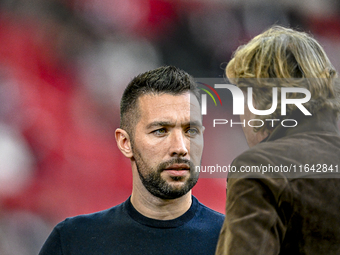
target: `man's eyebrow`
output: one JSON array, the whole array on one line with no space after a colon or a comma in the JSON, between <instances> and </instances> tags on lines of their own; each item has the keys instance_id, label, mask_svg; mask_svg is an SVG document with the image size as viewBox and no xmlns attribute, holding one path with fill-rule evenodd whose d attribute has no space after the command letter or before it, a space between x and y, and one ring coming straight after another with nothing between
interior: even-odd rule
<instances>
[{"instance_id":1,"label":"man's eyebrow","mask_svg":"<svg viewBox=\"0 0 340 255\"><path fill-rule=\"evenodd\" d=\"M155 127L166 126L175 126L175 124L167 121L155 121L150 123L145 127L148 129Z\"/></svg>"},{"instance_id":2,"label":"man's eyebrow","mask_svg":"<svg viewBox=\"0 0 340 255\"><path fill-rule=\"evenodd\" d=\"M155 121L150 123L145 127L148 129L150 129L156 127L162 127L160 126L167 127L172 127L176 125L175 123L167 121ZM193 126L198 127L202 126L202 123L199 121L189 121L191 122L186 122L181 125L184 126Z\"/></svg>"}]
</instances>

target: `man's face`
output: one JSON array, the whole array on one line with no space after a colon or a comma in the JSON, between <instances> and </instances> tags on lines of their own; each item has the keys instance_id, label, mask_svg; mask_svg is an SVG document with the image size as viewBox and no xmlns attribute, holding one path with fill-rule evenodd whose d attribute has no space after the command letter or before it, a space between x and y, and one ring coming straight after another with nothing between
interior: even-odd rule
<instances>
[{"instance_id":1,"label":"man's face","mask_svg":"<svg viewBox=\"0 0 340 255\"><path fill-rule=\"evenodd\" d=\"M200 165L203 147L203 133L202 120L198 100L189 92L181 95L161 94L155 95L151 94L140 96L138 106L140 113L140 118L135 128L132 144L133 157L141 180L146 189L155 196L165 199L172 199L180 197L187 193L197 182L199 173L195 171L195 166Z\"/></svg>"}]
</instances>

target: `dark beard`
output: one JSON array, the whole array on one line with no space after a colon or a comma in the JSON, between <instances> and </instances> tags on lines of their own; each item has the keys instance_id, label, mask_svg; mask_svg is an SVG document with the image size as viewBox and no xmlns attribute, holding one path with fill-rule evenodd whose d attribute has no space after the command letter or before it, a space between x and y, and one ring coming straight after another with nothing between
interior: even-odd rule
<instances>
[{"instance_id":1,"label":"dark beard","mask_svg":"<svg viewBox=\"0 0 340 255\"><path fill-rule=\"evenodd\" d=\"M157 166L157 169L147 174L144 173L148 170L146 165L139 153L134 152L136 164L140 179L147 190L153 195L162 199L173 199L178 198L184 195L190 191L194 187L198 180L199 172L196 172L193 164L190 160L179 158L174 158L168 161L162 163ZM182 164L184 163L190 166L190 177L181 188L176 188L166 182L161 176L162 171L168 167L174 164ZM175 177L171 177L174 181L182 179L184 177L176 176Z\"/></svg>"}]
</instances>

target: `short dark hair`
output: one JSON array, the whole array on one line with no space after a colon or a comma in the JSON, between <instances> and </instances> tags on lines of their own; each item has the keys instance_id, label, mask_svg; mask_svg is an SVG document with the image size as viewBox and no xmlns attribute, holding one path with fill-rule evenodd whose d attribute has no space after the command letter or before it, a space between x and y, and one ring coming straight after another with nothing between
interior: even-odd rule
<instances>
[{"instance_id":1,"label":"short dark hair","mask_svg":"<svg viewBox=\"0 0 340 255\"><path fill-rule=\"evenodd\" d=\"M190 91L199 101L200 95L198 91L197 85L192 76L177 67L171 66L163 66L156 69L145 72L133 78L126 88L123 94L120 105L120 127L128 132L129 136L133 136L133 128L139 120L138 99L140 97L147 94L163 94L180 95Z\"/></svg>"}]
</instances>

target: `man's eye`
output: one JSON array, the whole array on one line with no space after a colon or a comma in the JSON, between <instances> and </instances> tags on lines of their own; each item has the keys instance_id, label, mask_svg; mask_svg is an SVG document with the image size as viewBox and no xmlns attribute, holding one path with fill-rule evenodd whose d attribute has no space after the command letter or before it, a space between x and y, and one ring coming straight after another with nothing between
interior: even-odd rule
<instances>
[{"instance_id":1,"label":"man's eye","mask_svg":"<svg viewBox=\"0 0 340 255\"><path fill-rule=\"evenodd\" d=\"M166 129L164 128L160 129L158 129L152 132L155 134L158 135L162 135L166 134Z\"/></svg>"},{"instance_id":2,"label":"man's eye","mask_svg":"<svg viewBox=\"0 0 340 255\"><path fill-rule=\"evenodd\" d=\"M199 133L198 129L195 128L191 128L187 130L187 132L190 136L194 136L198 134Z\"/></svg>"}]
</instances>

